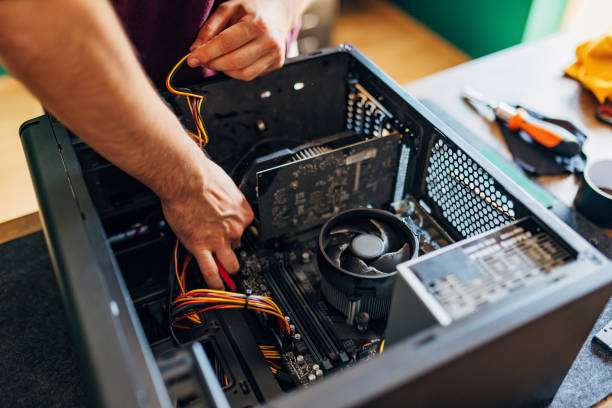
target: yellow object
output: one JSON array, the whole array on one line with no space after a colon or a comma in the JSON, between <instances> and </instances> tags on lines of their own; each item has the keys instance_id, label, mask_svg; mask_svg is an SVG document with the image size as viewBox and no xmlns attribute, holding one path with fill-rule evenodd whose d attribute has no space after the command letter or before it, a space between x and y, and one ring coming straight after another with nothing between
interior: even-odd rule
<instances>
[{"instance_id":1,"label":"yellow object","mask_svg":"<svg viewBox=\"0 0 612 408\"><path fill-rule=\"evenodd\" d=\"M595 96L600 103L604 103L606 99L612 100L612 26L602 36L579 45L576 50L577 61L570 66L565 70L566 74L581 82L587 88L592 91Z\"/></svg>"}]
</instances>

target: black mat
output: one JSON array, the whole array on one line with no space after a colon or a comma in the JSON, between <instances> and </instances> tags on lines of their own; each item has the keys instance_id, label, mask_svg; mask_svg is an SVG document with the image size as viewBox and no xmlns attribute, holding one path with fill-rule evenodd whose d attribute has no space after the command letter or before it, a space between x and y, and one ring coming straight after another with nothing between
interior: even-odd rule
<instances>
[{"instance_id":1,"label":"black mat","mask_svg":"<svg viewBox=\"0 0 612 408\"><path fill-rule=\"evenodd\" d=\"M549 408L582 407L592 406L612 393L612 355L596 344L592 343L592 337L612 319L612 299L606 306L585 342Z\"/></svg>"},{"instance_id":2,"label":"black mat","mask_svg":"<svg viewBox=\"0 0 612 408\"><path fill-rule=\"evenodd\" d=\"M0 328L0 407L79 407L87 405L79 369L71 340L67 321L42 233L38 232L16 240L0 245Z\"/></svg>"}]
</instances>

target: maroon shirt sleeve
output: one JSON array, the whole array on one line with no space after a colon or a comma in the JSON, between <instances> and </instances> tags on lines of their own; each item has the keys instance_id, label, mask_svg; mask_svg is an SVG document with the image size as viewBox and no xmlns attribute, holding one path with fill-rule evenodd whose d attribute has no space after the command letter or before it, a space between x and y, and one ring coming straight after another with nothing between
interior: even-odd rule
<instances>
[{"instance_id":1,"label":"maroon shirt sleeve","mask_svg":"<svg viewBox=\"0 0 612 408\"><path fill-rule=\"evenodd\" d=\"M189 52L189 47L193 42L204 23L222 0L111 0L129 38L134 46L136 52L145 70L156 87L160 88L164 87L165 78L170 70L183 56ZM203 69L192 69L185 66L175 77L175 82L178 86L196 82L215 72ZM299 27L290 32L287 41L287 49L297 37Z\"/></svg>"},{"instance_id":2,"label":"maroon shirt sleeve","mask_svg":"<svg viewBox=\"0 0 612 408\"><path fill-rule=\"evenodd\" d=\"M209 0L111 0L128 36L134 45L137 54L145 70L156 87L162 87L168 72L188 51L197 34L218 1ZM202 78L203 72L199 69L183 69L176 78L176 84L194 82Z\"/></svg>"}]
</instances>

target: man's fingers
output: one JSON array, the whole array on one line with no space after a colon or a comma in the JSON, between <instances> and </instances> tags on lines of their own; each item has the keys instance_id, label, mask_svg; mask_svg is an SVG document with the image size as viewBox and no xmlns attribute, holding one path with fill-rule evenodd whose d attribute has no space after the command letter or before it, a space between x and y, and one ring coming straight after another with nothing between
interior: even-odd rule
<instances>
[{"instance_id":1,"label":"man's fingers","mask_svg":"<svg viewBox=\"0 0 612 408\"><path fill-rule=\"evenodd\" d=\"M251 207L248 202L244 196L242 196L240 205L242 210L241 212L244 216L243 220L244 224L243 224L245 228L253 221L254 217L254 213Z\"/></svg>"},{"instance_id":2,"label":"man's fingers","mask_svg":"<svg viewBox=\"0 0 612 408\"><path fill-rule=\"evenodd\" d=\"M224 71L225 74L231 77L245 81L250 81L258 76L278 68L282 66L283 60L282 56L279 61L279 59L271 54L269 54L262 57L254 63L247 67L239 70L234 70Z\"/></svg>"},{"instance_id":3,"label":"man's fingers","mask_svg":"<svg viewBox=\"0 0 612 408\"><path fill-rule=\"evenodd\" d=\"M231 52L214 59L206 64L206 67L217 71L231 71L243 69L254 63L263 55L273 52L281 53L280 46L273 40L269 38L259 38Z\"/></svg>"},{"instance_id":4,"label":"man's fingers","mask_svg":"<svg viewBox=\"0 0 612 408\"><path fill-rule=\"evenodd\" d=\"M243 20L224 30L212 39L193 51L188 61L189 66L194 67L201 65L206 64L214 59L233 51L256 38L257 34L255 26L249 21Z\"/></svg>"},{"instance_id":5,"label":"man's fingers","mask_svg":"<svg viewBox=\"0 0 612 408\"><path fill-rule=\"evenodd\" d=\"M208 41L220 32L227 27L236 11L236 5L227 4L222 3L212 15L207 20L201 29L196 39L190 48L192 52L200 46Z\"/></svg>"},{"instance_id":6,"label":"man's fingers","mask_svg":"<svg viewBox=\"0 0 612 408\"><path fill-rule=\"evenodd\" d=\"M239 269L239 263L233 251L230 246L225 246L215 252L215 254L218 260L228 273L233 275L237 273Z\"/></svg>"},{"instance_id":7,"label":"man's fingers","mask_svg":"<svg viewBox=\"0 0 612 408\"><path fill-rule=\"evenodd\" d=\"M219 275L218 269L214 260L213 256L210 251L204 251L198 254L194 254L198 263L200 270L207 284L210 289L220 290L224 290L224 285Z\"/></svg>"}]
</instances>

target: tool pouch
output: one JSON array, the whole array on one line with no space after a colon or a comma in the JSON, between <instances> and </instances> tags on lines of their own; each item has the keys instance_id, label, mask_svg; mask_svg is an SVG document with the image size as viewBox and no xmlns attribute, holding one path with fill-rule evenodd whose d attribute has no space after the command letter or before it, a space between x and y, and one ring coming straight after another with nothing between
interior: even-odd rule
<instances>
[{"instance_id":1,"label":"tool pouch","mask_svg":"<svg viewBox=\"0 0 612 408\"><path fill-rule=\"evenodd\" d=\"M514 131L510 130L505 122L497 120L509 149L513 156L514 161L524 170L534 176L551 175L571 173L579 174L583 172L586 164L586 157L584 153L580 153L571 157L566 157L557 155L535 141L526 133L522 130ZM515 108L522 108L535 118L550 122L562 127L573 133L577 137L581 144L586 140L587 136L570 122L563 120L546 117L521 106L515 106Z\"/></svg>"}]
</instances>

